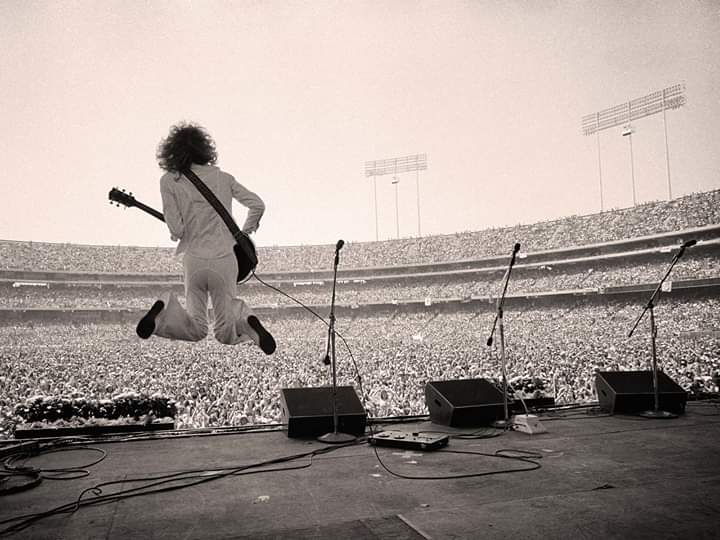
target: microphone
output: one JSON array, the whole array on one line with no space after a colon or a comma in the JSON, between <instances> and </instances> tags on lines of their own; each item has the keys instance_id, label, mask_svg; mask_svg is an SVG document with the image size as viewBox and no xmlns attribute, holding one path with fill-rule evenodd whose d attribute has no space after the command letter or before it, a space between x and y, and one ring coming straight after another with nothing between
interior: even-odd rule
<instances>
[{"instance_id":1,"label":"microphone","mask_svg":"<svg viewBox=\"0 0 720 540\"><path fill-rule=\"evenodd\" d=\"M681 249L686 249L686 248L694 246L697 242L697 240L693 239L694 240L689 240L685 242L681 245Z\"/></svg>"},{"instance_id":2,"label":"microphone","mask_svg":"<svg viewBox=\"0 0 720 540\"><path fill-rule=\"evenodd\" d=\"M329 354L326 353L322 358L322 363L327 366L331 364Z\"/></svg>"},{"instance_id":3,"label":"microphone","mask_svg":"<svg viewBox=\"0 0 720 540\"><path fill-rule=\"evenodd\" d=\"M342 248L344 244L344 240L340 239L336 244L335 258L334 261L336 267L339 263L339 252L341 248Z\"/></svg>"},{"instance_id":4,"label":"microphone","mask_svg":"<svg viewBox=\"0 0 720 540\"><path fill-rule=\"evenodd\" d=\"M510 267L514 266L516 259L517 253L519 252L520 248L520 243L515 243L513 249L511 257Z\"/></svg>"}]
</instances>

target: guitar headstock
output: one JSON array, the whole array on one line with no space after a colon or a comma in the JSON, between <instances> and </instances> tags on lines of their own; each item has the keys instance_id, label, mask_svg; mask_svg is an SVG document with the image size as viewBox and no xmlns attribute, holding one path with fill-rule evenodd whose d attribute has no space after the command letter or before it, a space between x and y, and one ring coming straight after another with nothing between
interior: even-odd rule
<instances>
[{"instance_id":1,"label":"guitar headstock","mask_svg":"<svg viewBox=\"0 0 720 540\"><path fill-rule=\"evenodd\" d=\"M124 189L120 190L114 187L110 191L108 196L111 204L114 202L118 206L122 205L126 207L132 207L137 205L136 201L131 192L127 193Z\"/></svg>"}]
</instances>

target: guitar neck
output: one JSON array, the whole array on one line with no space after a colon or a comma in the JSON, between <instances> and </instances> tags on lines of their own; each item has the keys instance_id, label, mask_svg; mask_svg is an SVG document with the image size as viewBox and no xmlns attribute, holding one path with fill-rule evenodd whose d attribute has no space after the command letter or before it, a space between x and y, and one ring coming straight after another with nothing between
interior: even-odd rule
<instances>
[{"instance_id":1,"label":"guitar neck","mask_svg":"<svg viewBox=\"0 0 720 540\"><path fill-rule=\"evenodd\" d=\"M164 222L165 220L164 215L160 212L151 207L148 206L136 200L135 201L135 206L141 210Z\"/></svg>"}]
</instances>

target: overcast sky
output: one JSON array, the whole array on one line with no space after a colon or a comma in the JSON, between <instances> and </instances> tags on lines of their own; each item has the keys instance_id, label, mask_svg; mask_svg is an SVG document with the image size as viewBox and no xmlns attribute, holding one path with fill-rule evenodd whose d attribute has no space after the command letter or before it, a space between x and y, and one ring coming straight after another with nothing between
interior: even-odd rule
<instances>
[{"instance_id":1,"label":"overcast sky","mask_svg":"<svg viewBox=\"0 0 720 540\"><path fill-rule=\"evenodd\" d=\"M687 106L666 113L673 196L720 188L720 2L714 1L400 1L237 1L229 2L51 1L3 0L0 4L0 150L2 161L2 196L0 200L0 239L102 244L172 246L165 225L136 209L123 210L107 204L107 193L113 185L128 189L142 202L161 210L156 146L173 122L190 119L206 127L217 141L219 165L264 199L268 209L255 239L260 246L375 240L373 181L364 177L364 161L426 152L429 170L419 173L421 234L451 233L597 212L600 208L597 139L581 135L580 117L680 82L686 83ZM638 202L668 197L662 114L634 122L633 151ZM629 140L616 128L603 132L600 140L605 208L632 206ZM418 234L416 176L414 172L398 177L400 236ZM395 193L391 175L378 178L379 239L396 236Z\"/></svg>"}]
</instances>

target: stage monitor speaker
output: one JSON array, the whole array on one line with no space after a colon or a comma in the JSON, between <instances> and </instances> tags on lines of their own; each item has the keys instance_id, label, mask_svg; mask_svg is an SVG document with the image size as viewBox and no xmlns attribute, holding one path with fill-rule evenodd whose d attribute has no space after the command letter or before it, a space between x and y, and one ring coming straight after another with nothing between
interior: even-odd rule
<instances>
[{"instance_id":1,"label":"stage monitor speaker","mask_svg":"<svg viewBox=\"0 0 720 540\"><path fill-rule=\"evenodd\" d=\"M332 392L332 387L317 387L313 388L285 388L281 390L281 402L282 422L287 425L287 435L291 438L317 437L334 431ZM353 387L349 386L337 386L337 395L338 432L359 436L364 434L367 419L367 415Z\"/></svg>"},{"instance_id":2,"label":"stage monitor speaker","mask_svg":"<svg viewBox=\"0 0 720 540\"><path fill-rule=\"evenodd\" d=\"M487 425L497 420L504 419L503 394L495 385L485 379L464 379L428 382L425 387L425 400L433 423L455 427L469 427Z\"/></svg>"},{"instance_id":3,"label":"stage monitor speaker","mask_svg":"<svg viewBox=\"0 0 720 540\"><path fill-rule=\"evenodd\" d=\"M635 413L654 409L654 396L652 371L613 371L597 372L595 382L599 403L602 410L612 414L619 413ZM662 371L658 371L659 409L678 414L684 413L687 399L687 392Z\"/></svg>"}]
</instances>

